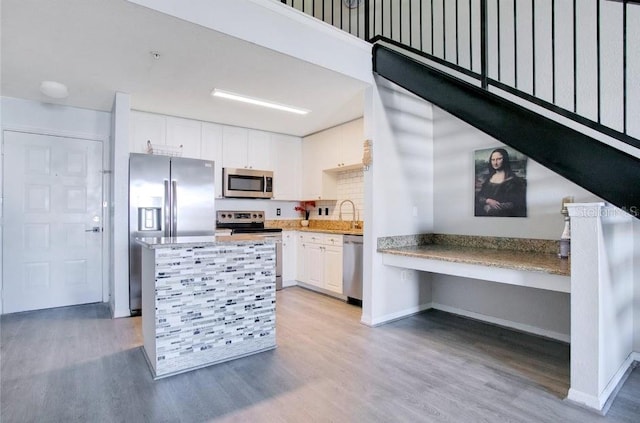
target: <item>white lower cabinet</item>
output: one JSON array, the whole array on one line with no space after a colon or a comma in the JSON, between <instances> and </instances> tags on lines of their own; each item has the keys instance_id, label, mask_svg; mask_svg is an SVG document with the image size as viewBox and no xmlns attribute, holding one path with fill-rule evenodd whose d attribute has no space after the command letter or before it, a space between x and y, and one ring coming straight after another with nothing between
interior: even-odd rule
<instances>
[{"instance_id":1,"label":"white lower cabinet","mask_svg":"<svg viewBox=\"0 0 640 423\"><path fill-rule=\"evenodd\" d=\"M297 274L297 246L296 231L282 231L282 273L283 287L295 285L295 282Z\"/></svg>"},{"instance_id":2,"label":"white lower cabinet","mask_svg":"<svg viewBox=\"0 0 640 423\"><path fill-rule=\"evenodd\" d=\"M324 288L342 295L343 289L342 290L343 262L343 249L341 244L339 247L333 246L328 246L324 247L324 268L323 272L324 282Z\"/></svg>"},{"instance_id":3,"label":"white lower cabinet","mask_svg":"<svg viewBox=\"0 0 640 423\"><path fill-rule=\"evenodd\" d=\"M342 294L342 235L338 235L318 233L307 233L301 232L298 236L298 267L297 272L298 280L304 283L338 294Z\"/></svg>"}]
</instances>

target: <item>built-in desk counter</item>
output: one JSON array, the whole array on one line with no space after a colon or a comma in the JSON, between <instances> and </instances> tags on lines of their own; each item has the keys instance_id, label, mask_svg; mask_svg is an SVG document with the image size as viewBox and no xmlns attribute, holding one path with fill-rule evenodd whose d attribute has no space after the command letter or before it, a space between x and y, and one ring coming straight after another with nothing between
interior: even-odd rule
<instances>
[{"instance_id":1,"label":"built-in desk counter","mask_svg":"<svg viewBox=\"0 0 640 423\"><path fill-rule=\"evenodd\" d=\"M162 377L275 348L275 243L252 235L240 236L216 236L138 239L142 248L142 323L144 351L155 378Z\"/></svg>"},{"instance_id":2,"label":"built-in desk counter","mask_svg":"<svg viewBox=\"0 0 640 423\"><path fill-rule=\"evenodd\" d=\"M431 234L422 235L378 238L378 252L383 253L383 264L397 267L491 281L568 293L570 292L570 262L557 256L557 241L483 237Z\"/></svg>"}]
</instances>

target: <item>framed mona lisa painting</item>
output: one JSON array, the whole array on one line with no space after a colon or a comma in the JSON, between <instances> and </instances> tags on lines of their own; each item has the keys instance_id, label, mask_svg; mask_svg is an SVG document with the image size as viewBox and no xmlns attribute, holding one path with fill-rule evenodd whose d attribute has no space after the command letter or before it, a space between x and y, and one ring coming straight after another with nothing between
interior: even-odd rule
<instances>
[{"instance_id":1,"label":"framed mona lisa painting","mask_svg":"<svg viewBox=\"0 0 640 423\"><path fill-rule=\"evenodd\" d=\"M527 186L526 179L526 171L527 157L512 148L506 146L502 147L482 149L474 151L475 175L475 216L500 217L527 217L526 190Z\"/></svg>"}]
</instances>

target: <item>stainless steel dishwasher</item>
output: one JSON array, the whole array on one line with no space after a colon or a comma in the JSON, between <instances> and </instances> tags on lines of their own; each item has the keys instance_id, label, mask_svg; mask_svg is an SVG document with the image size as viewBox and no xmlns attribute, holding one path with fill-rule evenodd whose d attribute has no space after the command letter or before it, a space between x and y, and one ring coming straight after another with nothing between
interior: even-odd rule
<instances>
[{"instance_id":1,"label":"stainless steel dishwasher","mask_svg":"<svg viewBox=\"0 0 640 423\"><path fill-rule=\"evenodd\" d=\"M343 294L347 297L347 301L352 304L362 306L362 291L363 257L363 237L360 235L345 235L343 238Z\"/></svg>"}]
</instances>

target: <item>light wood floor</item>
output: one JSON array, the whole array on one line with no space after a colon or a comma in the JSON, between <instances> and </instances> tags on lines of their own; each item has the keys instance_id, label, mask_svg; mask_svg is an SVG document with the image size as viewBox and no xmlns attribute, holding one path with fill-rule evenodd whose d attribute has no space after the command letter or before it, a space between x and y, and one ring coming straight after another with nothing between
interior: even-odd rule
<instances>
[{"instance_id":1,"label":"light wood floor","mask_svg":"<svg viewBox=\"0 0 640 423\"><path fill-rule=\"evenodd\" d=\"M569 348L565 345L479 323L440 312L429 312L371 329L359 323L360 308L296 287L277 292L277 349L267 352L153 382L141 350L140 317L110 320L106 306L97 304L1 316L0 422L198 422L219 421L258 422L476 422L640 422L640 369L633 372L605 418L564 401L568 387Z\"/></svg>"}]
</instances>

